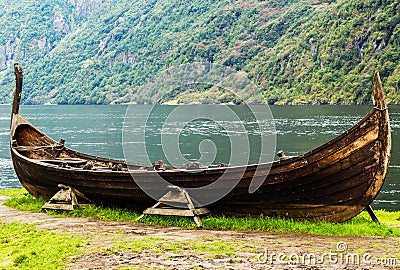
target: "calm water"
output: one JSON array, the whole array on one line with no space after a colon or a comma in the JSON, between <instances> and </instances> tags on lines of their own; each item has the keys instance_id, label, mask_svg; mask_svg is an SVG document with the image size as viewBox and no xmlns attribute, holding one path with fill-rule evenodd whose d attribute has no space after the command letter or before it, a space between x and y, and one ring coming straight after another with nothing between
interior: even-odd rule
<instances>
[{"instance_id":1,"label":"calm water","mask_svg":"<svg viewBox=\"0 0 400 270\"><path fill-rule=\"evenodd\" d=\"M231 138L242 138L244 132L239 128L235 129L243 124L249 132L250 154L248 163L257 162L258 155L257 150L261 144L259 135L270 136L273 132L269 129L270 121L265 120L266 129L258 129L254 126L255 120L250 112L237 106L235 112L240 115L240 119L227 119L223 125L209 119L198 119L184 125L178 119L174 119L165 127L163 123L174 107L170 106L161 106L154 109L146 124L148 106L134 105L133 110L134 114L130 113L130 128L129 132L134 134L129 143L139 150L135 153L133 161L146 163L160 159L167 160L163 152L162 145L166 143L160 135L161 129L167 136L179 132L178 138L182 157L190 161L201 160L204 164L233 163L231 155L232 147L236 147L238 143L230 144ZM96 155L121 159L124 157L122 146L122 132L127 106L70 106L22 106L20 112L44 132L57 140L64 137L67 146L76 150ZM310 150L337 136L357 122L370 110L370 106L270 106L275 122L277 150L283 149L289 155L296 155ZM390 107L393 148L389 173L382 191L374 202L374 208L382 208L390 210L400 210L400 106ZM13 169L9 151L9 123L11 107L2 105L0 109L0 189L6 189L20 186ZM193 107L188 106L194 117L203 118ZM255 107L253 111L263 111L262 107ZM204 107L211 115L212 111L211 107ZM146 151L140 151L144 144ZM265 155L266 160L273 157ZM178 157L174 162L180 163ZM175 128L180 125L183 129Z\"/></svg>"}]
</instances>

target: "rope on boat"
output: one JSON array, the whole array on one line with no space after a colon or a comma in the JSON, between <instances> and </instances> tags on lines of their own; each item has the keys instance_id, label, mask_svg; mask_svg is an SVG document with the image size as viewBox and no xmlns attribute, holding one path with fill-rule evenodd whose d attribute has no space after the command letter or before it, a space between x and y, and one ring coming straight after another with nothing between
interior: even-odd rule
<instances>
[{"instance_id":1,"label":"rope on boat","mask_svg":"<svg viewBox=\"0 0 400 270\"><path fill-rule=\"evenodd\" d=\"M64 148L64 144L58 143L56 143L51 145L37 146L14 146L13 148L17 150L18 151L24 152L27 151L36 151L46 149L57 150L61 150Z\"/></svg>"}]
</instances>

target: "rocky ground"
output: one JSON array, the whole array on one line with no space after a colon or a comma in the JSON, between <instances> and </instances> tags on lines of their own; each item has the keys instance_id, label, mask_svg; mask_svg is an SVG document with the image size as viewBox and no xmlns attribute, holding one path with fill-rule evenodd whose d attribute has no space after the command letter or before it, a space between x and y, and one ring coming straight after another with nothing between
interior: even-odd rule
<instances>
[{"instance_id":1,"label":"rocky ground","mask_svg":"<svg viewBox=\"0 0 400 270\"><path fill-rule=\"evenodd\" d=\"M197 229L193 230L173 227L152 226L121 222L109 222L84 218L56 218L44 213L23 212L3 206L4 197L0 197L0 222L10 222L35 223L38 229L84 235L90 239L89 244L84 247L85 255L73 258L66 269L117 269L128 267L135 269L305 269L400 269L400 239L379 237L334 237L297 234L285 234L251 231L228 231ZM115 248L115 242L130 243L138 240L145 242L152 238L160 248L156 250L153 243L152 248L137 251L128 249L122 250ZM207 248L201 249L202 245L210 247L227 242L231 252L215 249L210 253ZM165 248L172 243L180 243L180 249ZM181 246L187 244L186 248Z\"/></svg>"}]
</instances>

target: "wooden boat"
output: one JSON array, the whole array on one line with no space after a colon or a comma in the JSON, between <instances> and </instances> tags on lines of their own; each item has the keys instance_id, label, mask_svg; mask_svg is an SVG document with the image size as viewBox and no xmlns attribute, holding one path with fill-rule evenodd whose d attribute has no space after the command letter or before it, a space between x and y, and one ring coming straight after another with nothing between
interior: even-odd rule
<instances>
[{"instance_id":1,"label":"wooden boat","mask_svg":"<svg viewBox=\"0 0 400 270\"><path fill-rule=\"evenodd\" d=\"M378 72L375 73L373 95L374 105L367 115L346 132L321 146L304 154L266 164L260 164L232 167L223 167L207 168L195 173L189 169L165 168L157 170L156 165L142 165L80 153L65 147L63 141L58 142L45 135L19 114L19 105L22 88L22 70L15 63L16 88L12 112L10 142L11 153L15 171L21 183L31 195L37 198L49 199L59 190L58 185L62 184L78 190L96 203L117 204L125 203L140 209L153 205L155 201L139 188L133 178L146 182L150 188L159 176L172 184L184 188L193 188L209 185L224 175L224 180L212 188L222 188L239 177L238 182L224 197L207 206L214 213L257 216L282 216L296 219L321 220L332 222L343 222L355 216L368 207L380 191L387 173L391 148L391 137L388 112ZM262 179L261 186L253 193L248 192L252 179ZM164 194L169 190L160 190L160 194Z\"/></svg>"}]
</instances>

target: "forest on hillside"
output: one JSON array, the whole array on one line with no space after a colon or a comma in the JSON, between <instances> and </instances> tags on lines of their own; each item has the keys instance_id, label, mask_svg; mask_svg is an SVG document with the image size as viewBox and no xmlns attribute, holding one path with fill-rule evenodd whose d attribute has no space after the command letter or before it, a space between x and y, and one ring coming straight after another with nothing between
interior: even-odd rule
<instances>
[{"instance_id":1,"label":"forest on hillside","mask_svg":"<svg viewBox=\"0 0 400 270\"><path fill-rule=\"evenodd\" d=\"M23 103L28 104L54 103L59 104L89 104L150 103L160 102L157 93L141 91L147 81L169 68L195 62L223 65L243 73L258 87L264 98L263 102L273 104L370 104L374 70L379 70L383 81L387 99L391 103L400 104L400 1L372 0L299 0L237 0L200 0L196 1L162 0L121 1L111 0L27 1L11 2L0 0L2 11L0 22L5 30L0 33L0 103L11 103L13 84L12 62L17 61L25 68L25 77ZM166 94L162 100L175 103L197 103L242 102L223 93L223 89L202 86L190 89L178 88Z\"/></svg>"}]
</instances>

